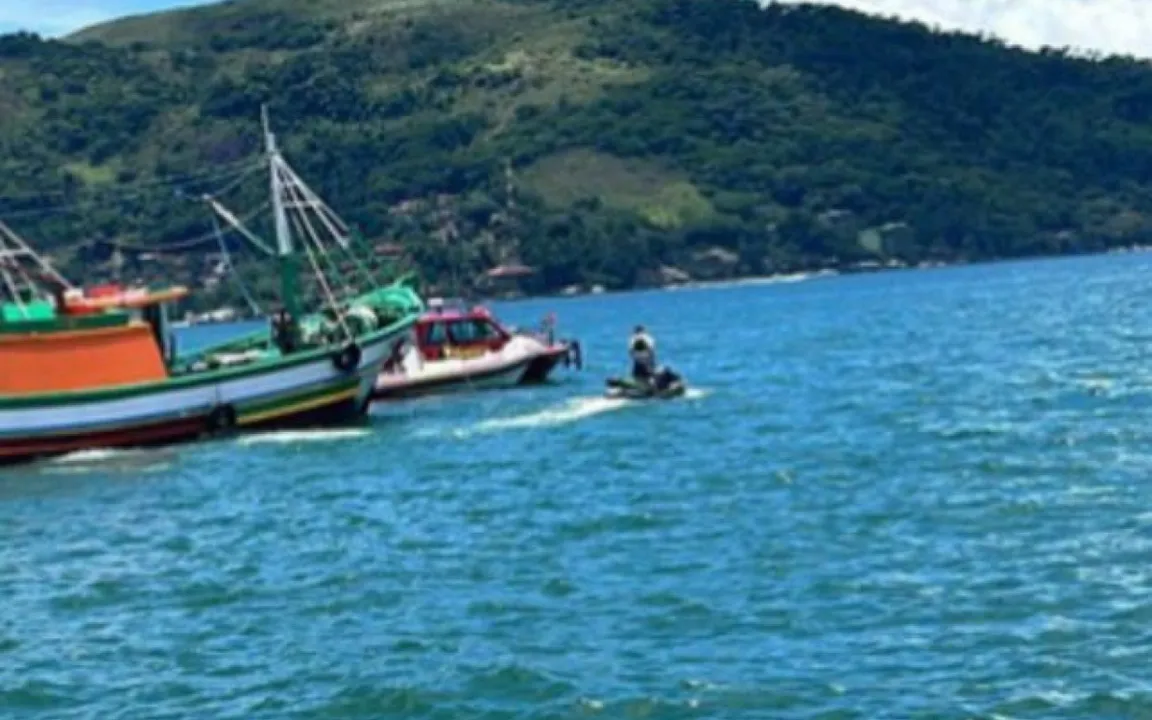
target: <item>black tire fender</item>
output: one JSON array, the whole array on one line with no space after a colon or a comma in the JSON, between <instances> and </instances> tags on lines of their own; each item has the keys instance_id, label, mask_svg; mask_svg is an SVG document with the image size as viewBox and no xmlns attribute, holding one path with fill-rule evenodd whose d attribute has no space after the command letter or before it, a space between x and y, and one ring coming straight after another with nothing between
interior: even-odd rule
<instances>
[{"instance_id":1,"label":"black tire fender","mask_svg":"<svg viewBox=\"0 0 1152 720\"><path fill-rule=\"evenodd\" d=\"M235 410L230 404L218 404L212 408L206 418L206 426L209 433L216 435L226 433L232 431L236 427L237 421L237 415Z\"/></svg>"},{"instance_id":2,"label":"black tire fender","mask_svg":"<svg viewBox=\"0 0 1152 720\"><path fill-rule=\"evenodd\" d=\"M343 373L350 373L354 372L358 369L362 356L361 350L358 345L354 343L350 343L344 347L333 356L332 360L335 367Z\"/></svg>"}]
</instances>

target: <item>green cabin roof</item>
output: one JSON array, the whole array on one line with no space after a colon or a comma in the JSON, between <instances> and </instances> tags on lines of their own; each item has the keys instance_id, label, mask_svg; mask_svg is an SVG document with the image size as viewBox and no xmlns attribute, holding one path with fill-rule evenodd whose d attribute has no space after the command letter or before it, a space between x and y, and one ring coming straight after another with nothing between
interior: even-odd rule
<instances>
[{"instance_id":1,"label":"green cabin roof","mask_svg":"<svg viewBox=\"0 0 1152 720\"><path fill-rule=\"evenodd\" d=\"M0 304L0 334L65 332L70 331L99 329L126 325L130 320L130 313L122 310L112 310L93 314L70 316L58 315L52 303L45 300L34 300L21 305L9 302Z\"/></svg>"},{"instance_id":2,"label":"green cabin roof","mask_svg":"<svg viewBox=\"0 0 1152 720\"><path fill-rule=\"evenodd\" d=\"M0 320L3 324L38 321L49 321L55 319L56 315L54 306L46 300L34 300L21 305L11 302L0 305Z\"/></svg>"}]
</instances>

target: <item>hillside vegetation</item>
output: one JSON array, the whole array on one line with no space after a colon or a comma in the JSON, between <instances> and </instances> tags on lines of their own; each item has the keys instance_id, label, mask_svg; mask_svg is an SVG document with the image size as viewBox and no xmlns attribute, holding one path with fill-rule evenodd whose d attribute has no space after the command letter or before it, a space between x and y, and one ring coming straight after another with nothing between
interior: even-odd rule
<instances>
[{"instance_id":1,"label":"hillside vegetation","mask_svg":"<svg viewBox=\"0 0 1152 720\"><path fill-rule=\"evenodd\" d=\"M1127 59L1086 60L1055 50L1029 54L992 41L873 18L829 7L759 4L748 0L236 0L218 5L134 18L90 28L62 42L10 34L0 44L0 217L79 273L106 275L113 242L124 245L129 270L202 277L210 222L194 195L227 183L259 152L259 106L266 101L289 159L307 180L370 239L400 242L429 281L475 277L493 265L521 261L540 270L524 282L527 290L552 290L575 284L628 287L682 276L719 277L879 262L954 261L1095 250L1152 240L1152 75L1147 64ZM257 175L227 198L238 213L264 202L267 184ZM193 174L178 192L153 178ZM158 247L171 251L157 259L138 251Z\"/></svg>"}]
</instances>

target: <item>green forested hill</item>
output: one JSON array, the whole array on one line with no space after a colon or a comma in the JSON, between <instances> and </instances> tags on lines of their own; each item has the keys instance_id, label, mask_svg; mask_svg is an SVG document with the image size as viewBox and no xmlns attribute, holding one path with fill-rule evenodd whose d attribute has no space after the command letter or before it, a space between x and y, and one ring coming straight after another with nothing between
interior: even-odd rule
<instances>
[{"instance_id":1,"label":"green forested hill","mask_svg":"<svg viewBox=\"0 0 1152 720\"><path fill-rule=\"evenodd\" d=\"M81 272L100 273L114 240L132 248L179 247L210 229L205 212L187 196L228 182L259 147L259 105L267 101L289 158L309 181L370 238L401 241L433 282L454 270L465 278L512 258L539 268L528 290L598 283L618 288L656 281L674 267L699 277L786 271L873 261L963 260L1091 250L1152 240L1152 70L1130 59L1085 60L1055 50L1031 54L972 36L949 35L827 7L759 4L747 0L234 0L219 5L112 22L51 43L25 34L0 38L0 217ZM147 262L195 277L214 245L192 243L186 252ZM239 211L259 205L266 188L257 177L229 200ZM154 178L193 174L182 195ZM505 164L512 168L516 206L507 210Z\"/></svg>"}]
</instances>

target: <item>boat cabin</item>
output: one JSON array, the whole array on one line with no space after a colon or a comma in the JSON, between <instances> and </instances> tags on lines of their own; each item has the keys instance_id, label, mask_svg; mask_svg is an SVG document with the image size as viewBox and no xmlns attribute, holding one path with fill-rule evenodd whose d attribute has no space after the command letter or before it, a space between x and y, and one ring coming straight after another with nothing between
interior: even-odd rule
<instances>
[{"instance_id":1,"label":"boat cabin","mask_svg":"<svg viewBox=\"0 0 1152 720\"><path fill-rule=\"evenodd\" d=\"M100 389L162 380L169 377L169 365L175 354L166 304L188 295L182 286L156 292L145 289L123 289L116 285L103 285L86 291L77 289L55 291L51 300L41 298L13 299L0 304L0 395L18 395Z\"/></svg>"},{"instance_id":2,"label":"boat cabin","mask_svg":"<svg viewBox=\"0 0 1152 720\"><path fill-rule=\"evenodd\" d=\"M459 358L469 358L500 350L511 339L511 333L500 324L485 307L479 306L467 309L446 309L440 304L433 302L429 304L433 309L421 316L414 327L416 344L425 361Z\"/></svg>"}]
</instances>

